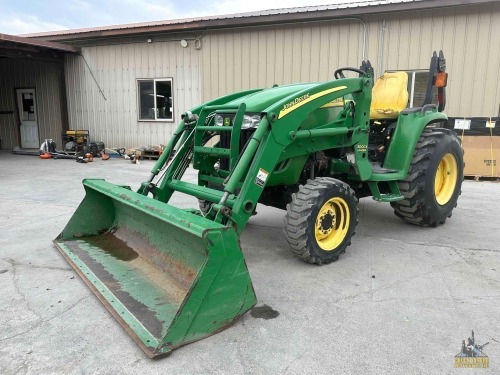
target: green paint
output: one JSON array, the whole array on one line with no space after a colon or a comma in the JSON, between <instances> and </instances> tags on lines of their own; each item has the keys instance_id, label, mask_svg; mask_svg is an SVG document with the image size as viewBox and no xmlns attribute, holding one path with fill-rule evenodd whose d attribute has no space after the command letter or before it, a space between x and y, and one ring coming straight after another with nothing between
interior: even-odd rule
<instances>
[{"instance_id":1,"label":"green paint","mask_svg":"<svg viewBox=\"0 0 500 375\"><path fill-rule=\"evenodd\" d=\"M190 121L184 116L162 155L151 171L154 179L143 183L137 193L101 180L84 180L86 197L55 242L57 246L111 311L150 356L159 355L179 346L212 334L225 327L257 302L239 242L239 237L266 187L297 184L309 157L315 152L339 148L351 149L351 160L332 158L329 171L332 176L341 173L357 183L367 183L375 200L389 202L402 199L397 181L405 178L414 149L422 130L427 124L445 119L446 115L435 112L401 114L383 167L393 169L391 173L374 173L368 158L369 124L372 78L367 75L360 78L343 79L319 84L301 84L246 91L221 97L191 110L198 121ZM181 210L167 203L175 190L215 203L205 218L196 210ZM243 149L240 140L244 133L242 126L244 113L259 114L262 119ZM199 175L197 184L180 181L191 160ZM231 146L221 147L222 140L207 142L215 134L226 137ZM214 126L213 118L216 113L223 115L223 126ZM380 194L380 184L389 187L389 194ZM220 169L220 160L227 159L227 170ZM209 187L209 183L223 186L223 191ZM175 149L175 155L167 168L166 163Z\"/></svg>"},{"instance_id":2,"label":"green paint","mask_svg":"<svg viewBox=\"0 0 500 375\"><path fill-rule=\"evenodd\" d=\"M103 180L85 180L87 195L62 233L55 241L56 245L108 303L107 307L115 312L132 331L150 356L159 355L188 342L205 337L222 328L254 305L257 301L238 241L237 235L233 229L131 191L111 184ZM138 253L138 257L126 261L116 256L117 244L124 248L129 247ZM88 213L106 206L104 219ZM107 241L105 236L113 236L113 241Z\"/></svg>"}]
</instances>

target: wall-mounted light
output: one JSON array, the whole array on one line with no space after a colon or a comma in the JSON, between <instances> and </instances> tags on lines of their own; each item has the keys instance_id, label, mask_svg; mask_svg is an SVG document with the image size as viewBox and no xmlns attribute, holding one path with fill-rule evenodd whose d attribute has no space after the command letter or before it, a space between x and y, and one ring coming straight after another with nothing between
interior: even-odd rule
<instances>
[{"instance_id":1,"label":"wall-mounted light","mask_svg":"<svg viewBox=\"0 0 500 375\"><path fill-rule=\"evenodd\" d=\"M147 43L152 43L152 39L150 38L148 38L147 41Z\"/></svg>"},{"instance_id":2,"label":"wall-mounted light","mask_svg":"<svg viewBox=\"0 0 500 375\"><path fill-rule=\"evenodd\" d=\"M184 39L183 38L180 42L181 47L186 48L188 46L188 42Z\"/></svg>"}]
</instances>

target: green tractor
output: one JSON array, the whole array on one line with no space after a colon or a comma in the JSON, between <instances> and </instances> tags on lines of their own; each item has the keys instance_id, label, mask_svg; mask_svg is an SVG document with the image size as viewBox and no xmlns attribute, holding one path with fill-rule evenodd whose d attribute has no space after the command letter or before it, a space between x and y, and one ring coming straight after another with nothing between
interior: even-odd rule
<instances>
[{"instance_id":1,"label":"green tractor","mask_svg":"<svg viewBox=\"0 0 500 375\"><path fill-rule=\"evenodd\" d=\"M150 357L166 354L175 348L218 332L255 305L256 298L239 242L239 237L259 203L286 210L284 234L293 254L309 263L324 264L337 260L350 244L358 223L358 198L369 196L378 201L391 203L396 215L408 223L426 226L442 225L456 206L463 178L463 151L456 135L444 127L447 117L444 113L446 77L444 56L434 53L431 63L430 82L425 106L408 109L407 73L385 73L373 85L373 70L368 62L357 68L337 69L334 80L324 83L299 84L244 91L219 98L186 112L147 181L135 192L126 186L117 186L102 180L83 180L87 195L61 234L53 242L110 311ZM200 209L179 209L168 203L175 191L199 198ZM190 163L198 173L197 184L182 178ZM438 104L431 104L433 90L437 90ZM346 71L355 72L354 79L343 76Z\"/></svg>"}]
</instances>

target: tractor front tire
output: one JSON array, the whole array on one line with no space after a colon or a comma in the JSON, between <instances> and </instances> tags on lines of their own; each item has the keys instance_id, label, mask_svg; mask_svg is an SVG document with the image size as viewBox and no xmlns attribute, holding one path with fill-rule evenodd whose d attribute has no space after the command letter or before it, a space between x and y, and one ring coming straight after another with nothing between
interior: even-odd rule
<instances>
[{"instance_id":1,"label":"tractor front tire","mask_svg":"<svg viewBox=\"0 0 500 375\"><path fill-rule=\"evenodd\" d=\"M398 183L401 192L406 199L391 204L397 217L409 223L418 225L435 227L445 223L446 219L452 216L452 210L456 207L458 198L461 193L464 166L462 149L459 138L451 130L438 128L439 129L424 129L420 137L414 152L409 171L406 179Z\"/></svg>"},{"instance_id":2,"label":"tractor front tire","mask_svg":"<svg viewBox=\"0 0 500 375\"><path fill-rule=\"evenodd\" d=\"M309 180L305 185L301 185L297 193L292 194L292 202L288 204L284 230L285 237L293 253L306 262L318 264L327 264L337 260L350 244L358 221L358 201L353 190L344 182L331 178L322 177Z\"/></svg>"}]
</instances>

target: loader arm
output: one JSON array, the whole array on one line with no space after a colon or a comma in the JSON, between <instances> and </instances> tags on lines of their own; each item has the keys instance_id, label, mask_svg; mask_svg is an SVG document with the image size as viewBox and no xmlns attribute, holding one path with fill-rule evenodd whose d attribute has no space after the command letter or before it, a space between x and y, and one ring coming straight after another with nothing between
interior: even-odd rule
<instances>
[{"instance_id":1,"label":"loader arm","mask_svg":"<svg viewBox=\"0 0 500 375\"><path fill-rule=\"evenodd\" d=\"M183 113L181 121L167 144L165 150L152 168L150 178L147 182L142 184L139 192L145 195L150 191L144 189L165 166L172 154L176 145L180 142L182 144L186 139L188 135L187 130L191 129L187 120L187 113ZM220 97L190 110L189 113L198 116L203 108L207 106L220 106L239 98L261 91L263 89L252 89L235 93ZM182 135L184 138L180 139Z\"/></svg>"},{"instance_id":2,"label":"loader arm","mask_svg":"<svg viewBox=\"0 0 500 375\"><path fill-rule=\"evenodd\" d=\"M219 180L224 186L223 191L180 180L192 157L197 164L197 154L210 155L228 155L235 150L230 150L203 146L203 138L198 134L214 129L204 125L207 115L216 109L220 111L234 111L236 120L232 127L217 129L238 134L241 129L241 120L246 107L244 101L239 106L215 105L210 104L195 110L199 117L196 124L188 127L189 134L183 144L177 151L175 158L166 170L164 176L151 190L156 199L167 202L174 191L179 191L214 203L212 212L206 217L221 224L233 226L239 236L242 232L257 203L269 177L280 160L301 155L307 155L313 152L343 145L351 146L357 144L362 151L368 140L369 109L371 96L371 77L342 79L312 86L285 97L264 110L258 127L227 177ZM352 96L356 105L350 104L332 123L320 124L314 129L301 130L301 125L312 112L331 102L348 94ZM364 177L368 177L372 171L367 158L360 154L357 167ZM166 149L165 153L170 153L172 149ZM158 171L162 167L154 166Z\"/></svg>"}]
</instances>

